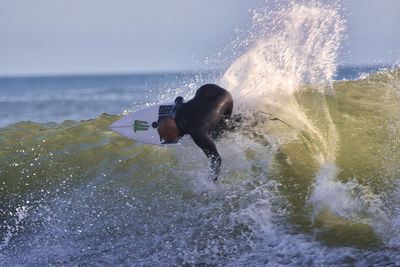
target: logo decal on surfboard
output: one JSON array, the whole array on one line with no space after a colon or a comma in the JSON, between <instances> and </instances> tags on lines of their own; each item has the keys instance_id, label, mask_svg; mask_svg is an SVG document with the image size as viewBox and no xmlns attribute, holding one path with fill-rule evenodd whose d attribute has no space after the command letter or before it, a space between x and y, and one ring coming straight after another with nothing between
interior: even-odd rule
<instances>
[{"instance_id":1,"label":"logo decal on surfboard","mask_svg":"<svg viewBox=\"0 0 400 267\"><path fill-rule=\"evenodd\" d=\"M134 132L141 131L147 131L149 127L148 123L146 122L148 121L144 121L136 120L134 122Z\"/></svg>"}]
</instances>

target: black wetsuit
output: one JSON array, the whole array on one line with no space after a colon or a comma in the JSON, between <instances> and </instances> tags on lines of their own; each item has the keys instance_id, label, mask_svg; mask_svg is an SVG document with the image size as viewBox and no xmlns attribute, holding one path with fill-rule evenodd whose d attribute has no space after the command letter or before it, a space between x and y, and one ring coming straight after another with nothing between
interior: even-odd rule
<instances>
[{"instance_id":1,"label":"black wetsuit","mask_svg":"<svg viewBox=\"0 0 400 267\"><path fill-rule=\"evenodd\" d=\"M226 120L230 118L233 106L233 100L231 94L226 90L214 84L207 84L200 87L197 91L194 98L186 103L183 103L183 98L178 96L175 100L175 106L173 114L173 118L176 122L181 136L189 134L197 145L201 148L210 160L211 169L213 170L213 179L216 180L219 174L221 162L221 158L211 137L216 138L223 130Z\"/></svg>"}]
</instances>

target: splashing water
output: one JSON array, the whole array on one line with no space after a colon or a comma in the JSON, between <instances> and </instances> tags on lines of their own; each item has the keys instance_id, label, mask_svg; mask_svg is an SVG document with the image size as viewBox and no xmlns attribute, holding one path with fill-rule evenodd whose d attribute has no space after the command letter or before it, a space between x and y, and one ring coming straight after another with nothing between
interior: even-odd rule
<instances>
[{"instance_id":1,"label":"splashing water","mask_svg":"<svg viewBox=\"0 0 400 267\"><path fill-rule=\"evenodd\" d=\"M270 113L279 114L281 119L298 129L306 129L323 149L319 155L315 155L317 161L321 164L327 161L334 161L337 138L335 128L332 122L323 96L321 97L320 110L326 123L324 131L315 127L295 96L305 90L307 85L322 94L328 89L332 93L331 87L332 79L337 67L337 55L343 36L345 28L345 22L340 13L340 5L336 3L325 4L318 1L301 2L290 1L283 3L277 3L277 10L270 10L266 8L258 9L253 12L253 25L247 37L239 40L245 45L237 45L241 47L245 46L245 52L227 70L221 80L222 84L231 90L235 98L239 100L239 108L243 105L269 111Z\"/></svg>"},{"instance_id":2,"label":"splashing water","mask_svg":"<svg viewBox=\"0 0 400 267\"><path fill-rule=\"evenodd\" d=\"M279 4L278 10L258 9L253 12L253 25L248 37L240 38L239 42L245 43L239 47L245 46L245 52L228 69L222 79L223 83L229 88L237 99L244 97L251 101L259 100L266 104L274 103L280 96L292 94L300 90L305 84L317 85L330 84L337 67L337 55L343 36L345 28L345 22L340 13L340 6L336 4L323 4L318 1L312 1L306 4L292 1L287 4Z\"/></svg>"}]
</instances>

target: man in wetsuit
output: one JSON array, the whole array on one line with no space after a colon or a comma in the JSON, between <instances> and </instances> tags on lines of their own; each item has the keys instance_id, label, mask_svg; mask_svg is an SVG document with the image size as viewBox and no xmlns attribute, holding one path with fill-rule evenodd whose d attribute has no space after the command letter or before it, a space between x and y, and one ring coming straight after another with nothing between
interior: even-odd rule
<instances>
[{"instance_id":1,"label":"man in wetsuit","mask_svg":"<svg viewBox=\"0 0 400 267\"><path fill-rule=\"evenodd\" d=\"M183 98L178 96L175 100L175 106L173 112L173 118L167 118L161 121L158 127L158 132L161 138L168 142L186 134L190 135L194 141L203 151L210 160L210 165L212 172L212 178L216 181L220 172L221 158L212 139L217 137L221 134L227 120L230 119L233 107L233 100L231 94L226 90L214 84L207 84L200 87L197 91L194 98L183 104Z\"/></svg>"}]
</instances>

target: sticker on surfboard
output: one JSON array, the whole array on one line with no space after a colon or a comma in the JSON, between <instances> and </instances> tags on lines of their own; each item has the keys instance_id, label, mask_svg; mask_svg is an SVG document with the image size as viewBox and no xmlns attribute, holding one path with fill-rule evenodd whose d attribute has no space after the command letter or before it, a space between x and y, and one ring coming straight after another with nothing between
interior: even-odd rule
<instances>
[{"instance_id":1,"label":"sticker on surfboard","mask_svg":"<svg viewBox=\"0 0 400 267\"><path fill-rule=\"evenodd\" d=\"M157 131L157 126L163 119L172 117L172 111L175 103L164 103L145 108L131 113L123 117L110 125L110 129L119 134L123 136L139 142L149 144L162 146L177 145L180 139L180 137L171 142L165 142L165 140L161 139Z\"/></svg>"}]
</instances>

